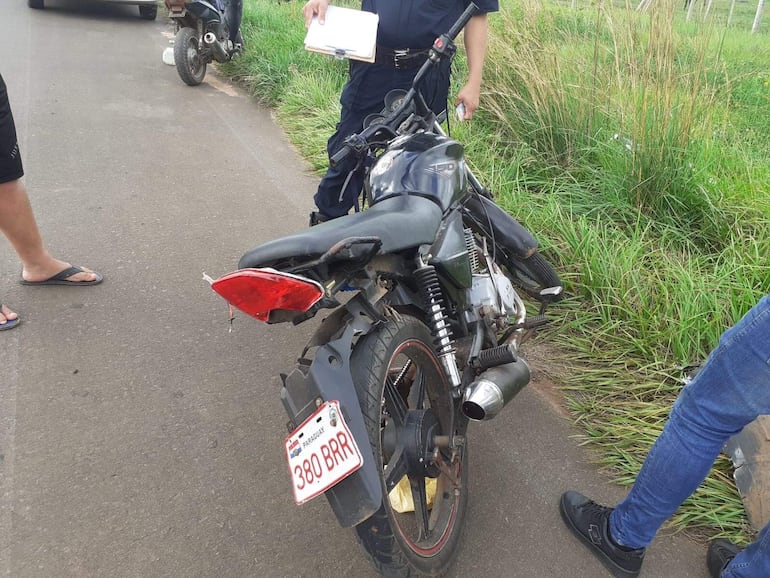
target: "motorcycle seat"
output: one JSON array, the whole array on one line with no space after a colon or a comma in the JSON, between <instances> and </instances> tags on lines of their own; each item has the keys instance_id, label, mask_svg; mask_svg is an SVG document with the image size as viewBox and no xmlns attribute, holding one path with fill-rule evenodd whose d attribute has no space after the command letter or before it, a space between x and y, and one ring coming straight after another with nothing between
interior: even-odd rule
<instances>
[{"instance_id":1,"label":"motorcycle seat","mask_svg":"<svg viewBox=\"0 0 770 578\"><path fill-rule=\"evenodd\" d=\"M442 210L436 202L424 197L406 194L385 199L365 210L324 222L295 234L269 241L246 252L239 261L239 269L269 267L286 260L305 261L316 259L328 251L341 240L352 237L378 237L382 242L380 254L395 253L421 245L433 243L442 220ZM353 247L354 254L364 255L372 245L358 245Z\"/></svg>"}]
</instances>

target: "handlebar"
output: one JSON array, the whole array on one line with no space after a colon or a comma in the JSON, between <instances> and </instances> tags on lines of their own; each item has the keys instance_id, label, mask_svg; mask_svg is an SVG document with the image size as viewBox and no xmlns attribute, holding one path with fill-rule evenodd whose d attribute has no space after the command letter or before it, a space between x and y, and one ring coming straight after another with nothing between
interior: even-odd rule
<instances>
[{"instance_id":1,"label":"handlebar","mask_svg":"<svg viewBox=\"0 0 770 578\"><path fill-rule=\"evenodd\" d=\"M354 154L359 157L365 153L369 146L369 139L377 131L365 130L360 133L351 135L345 139L343 146L335 154L330 157L330 164L334 166L343 161L352 154Z\"/></svg>"},{"instance_id":2,"label":"handlebar","mask_svg":"<svg viewBox=\"0 0 770 578\"><path fill-rule=\"evenodd\" d=\"M330 157L330 164L333 168L345 160L351 153L351 149L347 145L343 145L343 147Z\"/></svg>"},{"instance_id":3,"label":"handlebar","mask_svg":"<svg viewBox=\"0 0 770 578\"><path fill-rule=\"evenodd\" d=\"M455 48L454 40L460 32L479 11L478 7L475 3L471 2L446 34L443 34L435 40L433 46L430 50L428 58L416 74L411 87L396 110L392 111L382 123L365 128L362 132L347 137L339 150L330 157L330 166L335 166L347 159L353 153L358 159L364 155L370 144L370 139L380 131L390 133L391 138L397 136L397 129L405 119L405 113L419 93L417 87L430 69L443 59L450 58L454 55Z\"/></svg>"},{"instance_id":4,"label":"handlebar","mask_svg":"<svg viewBox=\"0 0 770 578\"><path fill-rule=\"evenodd\" d=\"M466 26L469 21L479 10L478 6L475 3L471 2L467 7L463 13L446 34L446 35L450 40L454 40L462 29Z\"/></svg>"}]
</instances>

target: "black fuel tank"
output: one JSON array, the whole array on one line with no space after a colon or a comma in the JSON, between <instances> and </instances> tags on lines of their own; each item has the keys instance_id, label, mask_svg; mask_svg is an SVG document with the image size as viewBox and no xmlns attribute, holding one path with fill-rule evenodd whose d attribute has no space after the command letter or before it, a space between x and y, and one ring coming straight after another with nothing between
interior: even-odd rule
<instances>
[{"instance_id":1,"label":"black fuel tank","mask_svg":"<svg viewBox=\"0 0 770 578\"><path fill-rule=\"evenodd\" d=\"M405 194L414 194L434 198L445 212L466 193L466 182L464 150L461 144L445 136L428 133L418 133L394 141L386 152L380 156L368 174L372 204L393 196Z\"/></svg>"}]
</instances>

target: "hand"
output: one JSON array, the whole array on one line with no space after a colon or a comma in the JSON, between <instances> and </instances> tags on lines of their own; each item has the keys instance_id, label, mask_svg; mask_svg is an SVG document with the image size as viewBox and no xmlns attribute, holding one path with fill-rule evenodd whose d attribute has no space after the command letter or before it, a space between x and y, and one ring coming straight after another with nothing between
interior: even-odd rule
<instances>
[{"instance_id":1,"label":"hand","mask_svg":"<svg viewBox=\"0 0 770 578\"><path fill-rule=\"evenodd\" d=\"M310 25L314 16L318 15L318 20L320 24L324 24L326 12L329 5L329 0L309 0L303 8L303 14L305 21L306 28L309 28Z\"/></svg>"},{"instance_id":2,"label":"hand","mask_svg":"<svg viewBox=\"0 0 770 578\"><path fill-rule=\"evenodd\" d=\"M463 102L465 109L465 114L464 119L468 120L472 119L474 112L479 108L480 98L480 87L473 85L469 83L462 87L457 96L455 103L457 105Z\"/></svg>"}]
</instances>

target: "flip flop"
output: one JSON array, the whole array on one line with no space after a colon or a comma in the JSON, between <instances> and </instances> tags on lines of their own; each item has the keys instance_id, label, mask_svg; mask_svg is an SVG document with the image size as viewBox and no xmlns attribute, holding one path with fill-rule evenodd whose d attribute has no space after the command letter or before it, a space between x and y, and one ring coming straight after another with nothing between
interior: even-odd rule
<instances>
[{"instance_id":1,"label":"flip flop","mask_svg":"<svg viewBox=\"0 0 770 578\"><path fill-rule=\"evenodd\" d=\"M37 282L32 282L21 279L20 284L29 286L52 285L85 286L95 285L101 283L104 279L102 275L94 272L96 278L91 281L73 281L66 279L80 272L90 272L79 266L74 265L45 280Z\"/></svg>"},{"instance_id":2,"label":"flip flop","mask_svg":"<svg viewBox=\"0 0 770 578\"><path fill-rule=\"evenodd\" d=\"M17 316L17 318L12 320L7 320L6 323L0 324L0 331L8 330L17 327L21 322L21 318ZM2 308L2 304L0 304L0 311Z\"/></svg>"}]
</instances>

